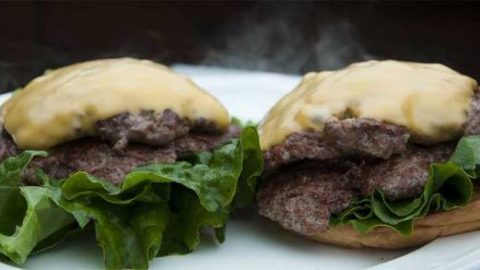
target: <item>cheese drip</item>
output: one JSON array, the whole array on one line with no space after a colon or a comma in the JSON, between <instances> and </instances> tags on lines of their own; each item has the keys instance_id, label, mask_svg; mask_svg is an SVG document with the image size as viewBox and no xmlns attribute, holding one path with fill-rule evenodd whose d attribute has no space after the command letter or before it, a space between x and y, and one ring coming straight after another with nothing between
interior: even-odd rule
<instances>
[{"instance_id":1,"label":"cheese drip","mask_svg":"<svg viewBox=\"0 0 480 270\"><path fill-rule=\"evenodd\" d=\"M478 86L476 81L453 70L441 64L430 64L403 62L390 60L386 61L370 61L353 64L341 70L306 74L301 82L295 89L280 100L270 111L259 126L261 148L265 150L280 143L290 134L307 130L323 131L325 121L333 116L339 119L352 118L371 118L381 121L406 127L411 134L411 140L418 143L429 144L451 140L459 136L462 132L462 126L467 118L470 104L474 91Z\"/></svg>"},{"instance_id":2,"label":"cheese drip","mask_svg":"<svg viewBox=\"0 0 480 270\"><path fill-rule=\"evenodd\" d=\"M11 98L2 108L2 115L6 129L21 149L47 149L63 142L87 135L94 135L94 126L97 121L104 120L121 113L128 112L134 114L144 110L153 110L157 112L162 112L166 109L170 109L182 117L193 119L204 118L215 122L218 129L226 129L229 124L229 115L225 108L212 96L200 88L187 78L177 74L164 66L150 61L126 58L91 61L77 64L51 71L33 80L22 90Z\"/></svg>"}]
</instances>

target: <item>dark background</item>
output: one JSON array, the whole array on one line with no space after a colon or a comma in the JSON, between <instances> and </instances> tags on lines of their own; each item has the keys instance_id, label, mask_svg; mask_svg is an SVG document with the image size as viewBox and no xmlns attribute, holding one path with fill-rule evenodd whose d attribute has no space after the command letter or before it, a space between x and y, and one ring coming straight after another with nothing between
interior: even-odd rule
<instances>
[{"instance_id":1,"label":"dark background","mask_svg":"<svg viewBox=\"0 0 480 270\"><path fill-rule=\"evenodd\" d=\"M95 58L129 56L152 59L168 64L181 62L290 73L302 73L312 70L338 68L358 60L391 58L414 61L441 62L461 72L480 79L479 39L480 33L480 3L472 2L136 2L31 2L0 2L0 92L10 91L23 85L46 69Z\"/></svg>"}]
</instances>

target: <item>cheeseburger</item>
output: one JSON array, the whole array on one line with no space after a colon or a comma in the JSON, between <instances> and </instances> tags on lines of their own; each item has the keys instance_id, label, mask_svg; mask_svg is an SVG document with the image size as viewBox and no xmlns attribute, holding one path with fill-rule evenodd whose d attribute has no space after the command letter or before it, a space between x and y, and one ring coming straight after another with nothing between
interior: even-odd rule
<instances>
[{"instance_id":1,"label":"cheeseburger","mask_svg":"<svg viewBox=\"0 0 480 270\"><path fill-rule=\"evenodd\" d=\"M443 65L392 61L369 61L351 65L341 70L306 74L295 90L283 97L268 113L259 126L260 143L265 163L263 180L257 196L260 214L278 223L286 229L315 240L351 247L400 248L424 244L438 237L469 231L480 228L480 202L477 198L476 167L480 162L480 118L480 91L476 81Z\"/></svg>"},{"instance_id":2,"label":"cheeseburger","mask_svg":"<svg viewBox=\"0 0 480 270\"><path fill-rule=\"evenodd\" d=\"M39 168L55 179L62 179L77 171L83 171L115 183L120 183L126 174L138 166L149 163L172 163L193 153L201 151L209 151L238 135L239 128L230 125L230 119L227 110L212 96L197 86L190 80L173 72L165 66L150 61L124 58L91 61L65 67L51 71L33 80L3 105L2 112L4 127L0 144L0 159L18 154L22 150L48 150L49 157L34 159L24 176L26 181L32 183L36 182L35 171Z\"/></svg>"},{"instance_id":3,"label":"cheeseburger","mask_svg":"<svg viewBox=\"0 0 480 270\"><path fill-rule=\"evenodd\" d=\"M226 221L232 208L246 206L253 200L257 177L262 172L262 162L257 133L254 127L240 127L232 124L227 110L212 96L184 77L159 64L150 61L125 58L100 60L76 64L51 71L35 79L14 94L1 108L3 122L0 139L0 257L6 257L19 265L24 263L30 253L46 249L60 242L71 232L87 234L92 232L102 250L106 269L147 269L152 258L174 254L184 254L192 251L200 244L200 230L212 230L217 240L223 243Z\"/></svg>"}]
</instances>

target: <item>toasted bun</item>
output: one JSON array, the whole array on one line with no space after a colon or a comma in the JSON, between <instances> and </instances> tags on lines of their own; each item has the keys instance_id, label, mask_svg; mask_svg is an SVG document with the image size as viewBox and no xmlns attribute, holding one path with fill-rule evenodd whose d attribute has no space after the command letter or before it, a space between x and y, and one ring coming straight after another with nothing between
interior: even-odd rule
<instances>
[{"instance_id":1,"label":"toasted bun","mask_svg":"<svg viewBox=\"0 0 480 270\"><path fill-rule=\"evenodd\" d=\"M336 227L312 237L313 240L348 247L356 248L367 247L391 249L397 249L422 245L440 237L476 230L480 228L480 198L477 195L467 206L448 212L441 212L430 214L423 218L416 221L414 230L411 236L406 237L391 229L386 227L378 227L366 234L362 234L358 232L350 225Z\"/></svg>"}]
</instances>

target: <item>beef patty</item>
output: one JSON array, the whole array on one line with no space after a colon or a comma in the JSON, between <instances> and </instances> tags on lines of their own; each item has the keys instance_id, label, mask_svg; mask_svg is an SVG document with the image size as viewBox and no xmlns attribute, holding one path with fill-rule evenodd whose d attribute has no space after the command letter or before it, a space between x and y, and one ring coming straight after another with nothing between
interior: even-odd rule
<instances>
[{"instance_id":1,"label":"beef patty","mask_svg":"<svg viewBox=\"0 0 480 270\"><path fill-rule=\"evenodd\" d=\"M409 135L408 131L405 128L394 125L388 124L372 119L364 118L339 120L334 118L326 121L323 133L313 131L309 131L300 133L294 133L286 138L284 142L273 147L264 153L265 171L267 174L281 166L287 164L297 161L306 159L325 160L333 159L348 155L359 155L376 157L386 159L393 155L405 151Z\"/></svg>"},{"instance_id":2,"label":"beef patty","mask_svg":"<svg viewBox=\"0 0 480 270\"><path fill-rule=\"evenodd\" d=\"M151 145L164 145L178 138L186 136L191 131L199 131L211 133L219 133L214 122L207 120L203 118L197 119L193 122L186 118L182 118L171 110L167 109L162 112L155 112L151 110L142 110L139 114L123 113L112 117L108 119L97 122L95 126L96 133L102 140L111 142L116 150L120 150L125 149L129 142L136 142Z\"/></svg>"},{"instance_id":3,"label":"beef patty","mask_svg":"<svg viewBox=\"0 0 480 270\"><path fill-rule=\"evenodd\" d=\"M284 228L309 236L327 230L331 214L338 214L349 206L353 198L357 196L367 196L376 188L383 191L387 199L392 200L414 197L420 195L426 182L430 164L436 162L445 162L454 151L454 144L442 144L426 148L410 147L404 152L385 160L381 159L339 159L320 162L310 161L299 162L283 167L267 177L259 191L257 197L260 214L280 223Z\"/></svg>"},{"instance_id":4,"label":"beef patty","mask_svg":"<svg viewBox=\"0 0 480 270\"><path fill-rule=\"evenodd\" d=\"M218 131L213 123L202 119L191 122L187 119L182 119L175 113L166 109L162 115L151 111L144 111L136 115L125 113L97 123L95 128L99 137L86 137L61 144L48 150L49 156L45 158L40 157L34 158L24 176L26 183L36 184L35 170L41 169L51 177L61 179L76 171L83 171L115 183L120 183L126 174L136 167L147 164L156 163L172 163L193 153L201 151L209 151L233 138L238 137L240 130L237 126L232 126L226 131L222 132ZM19 153L20 151L4 129L0 138L0 160Z\"/></svg>"}]
</instances>

